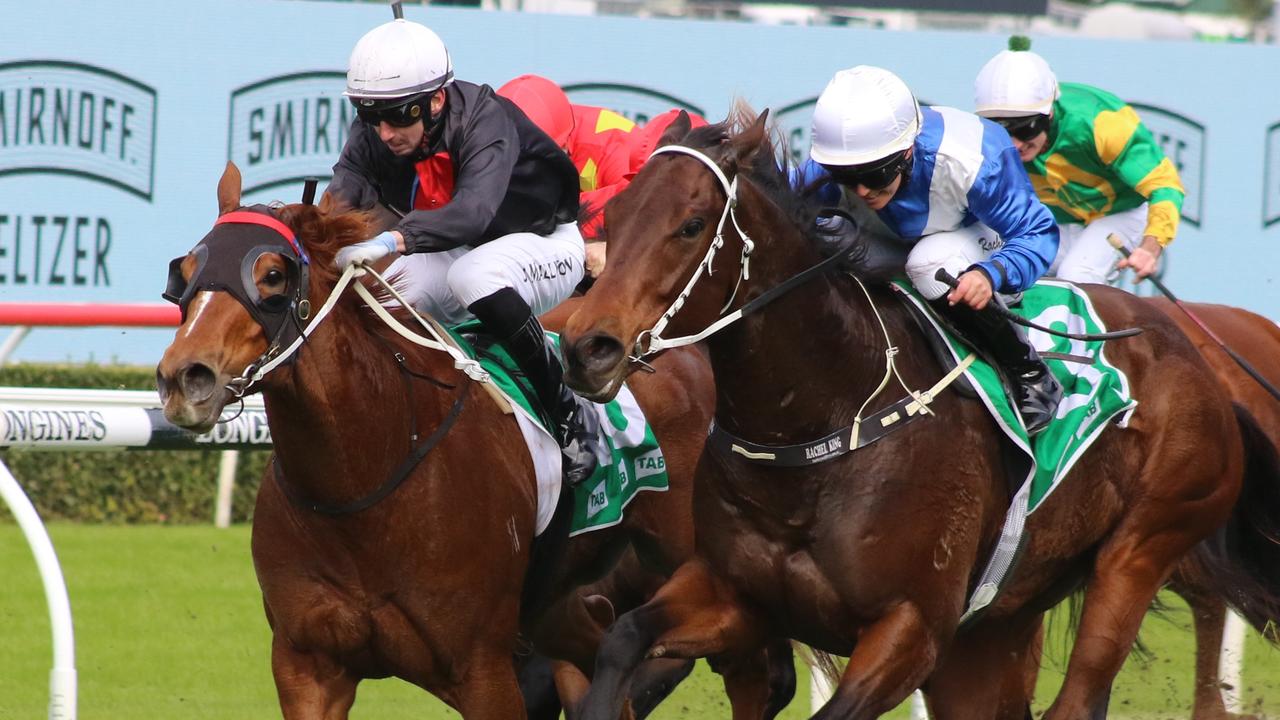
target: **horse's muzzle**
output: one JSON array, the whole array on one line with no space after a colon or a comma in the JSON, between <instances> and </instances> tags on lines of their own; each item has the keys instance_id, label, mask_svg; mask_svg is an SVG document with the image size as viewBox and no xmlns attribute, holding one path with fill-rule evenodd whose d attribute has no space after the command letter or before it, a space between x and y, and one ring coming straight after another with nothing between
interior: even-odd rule
<instances>
[{"instance_id":1,"label":"horse's muzzle","mask_svg":"<svg viewBox=\"0 0 1280 720\"><path fill-rule=\"evenodd\" d=\"M617 392L626 373L626 353L622 342L610 334L595 331L576 339L561 338L566 341L564 354L566 363L565 382L582 396L597 402L611 400Z\"/></svg>"},{"instance_id":2,"label":"horse's muzzle","mask_svg":"<svg viewBox=\"0 0 1280 720\"><path fill-rule=\"evenodd\" d=\"M157 368L157 387L163 406L166 419L178 426L198 432L204 432L212 428L219 418L225 402L226 392L215 371L207 365L197 362L190 362L183 365L175 372L167 372L163 360Z\"/></svg>"}]
</instances>

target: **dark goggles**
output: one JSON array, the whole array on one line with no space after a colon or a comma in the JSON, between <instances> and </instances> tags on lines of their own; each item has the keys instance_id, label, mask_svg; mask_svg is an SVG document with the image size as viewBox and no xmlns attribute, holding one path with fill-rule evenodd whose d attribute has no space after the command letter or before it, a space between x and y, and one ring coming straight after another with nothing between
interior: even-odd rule
<instances>
[{"instance_id":1,"label":"dark goggles","mask_svg":"<svg viewBox=\"0 0 1280 720\"><path fill-rule=\"evenodd\" d=\"M394 105L389 105L365 99L352 98L351 103L355 108L359 119L367 124L376 127L384 121L393 127L402 128L421 122L429 111L430 93L413 96L407 101L401 101Z\"/></svg>"},{"instance_id":2,"label":"dark goggles","mask_svg":"<svg viewBox=\"0 0 1280 720\"><path fill-rule=\"evenodd\" d=\"M1050 125L1050 116L1041 114L1027 116L990 118L995 122L1003 126L1011 137L1023 142L1028 142L1034 139L1044 132L1048 132Z\"/></svg>"},{"instance_id":3,"label":"dark goggles","mask_svg":"<svg viewBox=\"0 0 1280 720\"><path fill-rule=\"evenodd\" d=\"M865 164L848 166L824 165L823 167L835 182L847 187L854 187L861 185L871 190L880 190L889 186L907 168L907 156L904 150L885 159Z\"/></svg>"}]
</instances>

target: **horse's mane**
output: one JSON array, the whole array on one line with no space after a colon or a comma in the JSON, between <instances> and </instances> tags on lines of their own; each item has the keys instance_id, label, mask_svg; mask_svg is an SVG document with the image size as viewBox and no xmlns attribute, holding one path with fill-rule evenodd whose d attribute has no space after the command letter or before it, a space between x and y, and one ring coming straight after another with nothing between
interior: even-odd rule
<instances>
[{"instance_id":1,"label":"horse's mane","mask_svg":"<svg viewBox=\"0 0 1280 720\"><path fill-rule=\"evenodd\" d=\"M799 233L811 242L815 242L817 216L823 208L816 198L816 187L795 188L792 184L793 167L789 159L784 134L776 123L771 122L764 135L759 149L751 158L749 166L736 168L737 172L748 180L789 219ZM723 155L731 145L730 141L755 123L759 114L744 101L739 99L734 102L726 119L719 123L693 129L677 142L688 147L707 151L710 157L724 165ZM867 252L865 239L859 235L849 253L849 265L856 270Z\"/></svg>"},{"instance_id":2,"label":"horse's mane","mask_svg":"<svg viewBox=\"0 0 1280 720\"><path fill-rule=\"evenodd\" d=\"M310 272L330 284L335 283L339 274L334 265L334 258L340 248L370 238L374 232L375 219L372 213L345 209L327 196L318 206L299 203L273 206L278 219L294 231L300 244L305 248L311 259Z\"/></svg>"}]
</instances>

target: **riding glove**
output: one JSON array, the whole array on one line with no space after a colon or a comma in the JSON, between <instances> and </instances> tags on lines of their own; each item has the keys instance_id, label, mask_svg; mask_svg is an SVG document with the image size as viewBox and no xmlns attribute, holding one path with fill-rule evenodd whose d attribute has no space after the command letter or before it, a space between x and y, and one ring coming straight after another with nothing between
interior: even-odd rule
<instances>
[{"instance_id":1,"label":"riding glove","mask_svg":"<svg viewBox=\"0 0 1280 720\"><path fill-rule=\"evenodd\" d=\"M372 238L340 249L335 258L335 264L338 269L344 270L350 265L360 263L368 264L390 254L396 250L396 237L388 230Z\"/></svg>"}]
</instances>

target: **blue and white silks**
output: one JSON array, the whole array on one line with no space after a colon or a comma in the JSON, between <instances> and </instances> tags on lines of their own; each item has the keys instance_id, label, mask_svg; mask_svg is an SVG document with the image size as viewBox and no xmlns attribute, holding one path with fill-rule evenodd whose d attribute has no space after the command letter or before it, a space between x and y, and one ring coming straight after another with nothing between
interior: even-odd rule
<instances>
[{"instance_id":1,"label":"blue and white silks","mask_svg":"<svg viewBox=\"0 0 1280 720\"><path fill-rule=\"evenodd\" d=\"M1004 244L978 265L994 280L996 292L1015 293L1027 289L1048 270L1057 252L1060 234L1050 211L1038 199L1015 148L1003 127L976 115L948 107L924 107L922 132L915 140L910 178L878 216L898 237L913 241L928 235L957 230L981 222L999 235ZM797 188L813 186L829 174L810 158L793 175L793 183ZM839 206L843 199L843 189L833 181L818 186L817 198L826 205Z\"/></svg>"}]
</instances>

